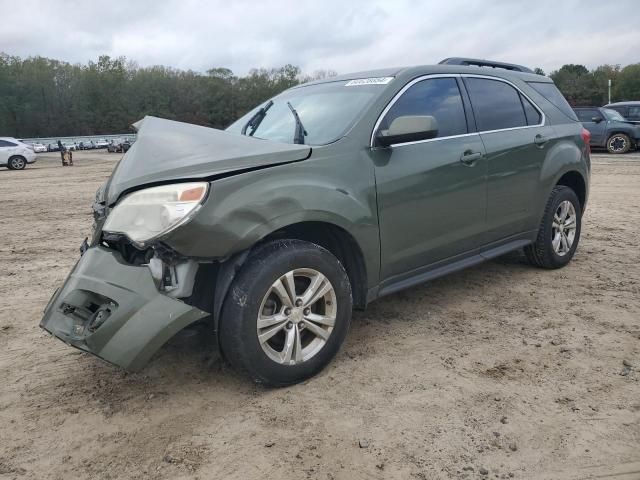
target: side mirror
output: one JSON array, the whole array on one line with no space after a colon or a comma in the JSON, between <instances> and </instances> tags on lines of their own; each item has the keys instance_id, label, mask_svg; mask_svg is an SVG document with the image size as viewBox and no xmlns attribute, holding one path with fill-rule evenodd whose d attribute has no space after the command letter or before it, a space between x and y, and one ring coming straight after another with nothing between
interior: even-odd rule
<instances>
[{"instance_id":1,"label":"side mirror","mask_svg":"<svg viewBox=\"0 0 640 480\"><path fill-rule=\"evenodd\" d=\"M376 138L377 143L382 146L387 147L394 144L436 138L438 134L438 124L436 119L432 116L401 116L394 119L388 129L380 131Z\"/></svg>"},{"instance_id":2,"label":"side mirror","mask_svg":"<svg viewBox=\"0 0 640 480\"><path fill-rule=\"evenodd\" d=\"M595 123L599 123L604 119L601 117L595 116L591 118L591 121Z\"/></svg>"}]
</instances>

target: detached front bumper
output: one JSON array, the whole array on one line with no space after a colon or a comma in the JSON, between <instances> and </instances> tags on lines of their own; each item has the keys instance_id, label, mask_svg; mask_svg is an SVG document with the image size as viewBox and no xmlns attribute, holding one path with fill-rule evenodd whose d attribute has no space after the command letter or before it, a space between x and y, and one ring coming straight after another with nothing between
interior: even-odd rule
<instances>
[{"instance_id":1,"label":"detached front bumper","mask_svg":"<svg viewBox=\"0 0 640 480\"><path fill-rule=\"evenodd\" d=\"M207 316L206 312L165 295L157 290L148 266L135 266L125 263L117 253L98 245L86 250L69 275L64 284L53 296L46 307L40 327L68 344L97 356L111 363L132 371L141 369L159 348L176 333L190 324Z\"/></svg>"}]
</instances>

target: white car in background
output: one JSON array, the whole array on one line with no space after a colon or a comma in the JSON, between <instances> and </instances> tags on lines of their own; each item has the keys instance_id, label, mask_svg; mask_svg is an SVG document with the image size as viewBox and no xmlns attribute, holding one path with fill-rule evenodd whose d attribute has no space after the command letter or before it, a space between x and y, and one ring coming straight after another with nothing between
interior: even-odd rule
<instances>
[{"instance_id":1,"label":"white car in background","mask_svg":"<svg viewBox=\"0 0 640 480\"><path fill-rule=\"evenodd\" d=\"M34 143L32 146L35 153L38 153L47 152L47 148L45 145L38 143Z\"/></svg>"},{"instance_id":2,"label":"white car in background","mask_svg":"<svg viewBox=\"0 0 640 480\"><path fill-rule=\"evenodd\" d=\"M0 167L6 167L13 170L23 170L27 164L34 163L36 160L36 155L33 149L28 145L12 137L0 137Z\"/></svg>"}]
</instances>

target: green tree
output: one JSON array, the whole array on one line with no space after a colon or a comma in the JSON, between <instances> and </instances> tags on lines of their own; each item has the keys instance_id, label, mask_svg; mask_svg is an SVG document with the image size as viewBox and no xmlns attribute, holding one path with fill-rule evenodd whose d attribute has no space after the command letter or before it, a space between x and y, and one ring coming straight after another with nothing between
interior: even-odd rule
<instances>
[{"instance_id":1,"label":"green tree","mask_svg":"<svg viewBox=\"0 0 640 480\"><path fill-rule=\"evenodd\" d=\"M613 83L612 101L640 100L640 63L628 65L621 70L619 72Z\"/></svg>"},{"instance_id":2,"label":"green tree","mask_svg":"<svg viewBox=\"0 0 640 480\"><path fill-rule=\"evenodd\" d=\"M572 106L591 105L598 103L598 90L593 77L587 68L582 65L568 64L563 66L558 70L553 72L550 76Z\"/></svg>"}]
</instances>

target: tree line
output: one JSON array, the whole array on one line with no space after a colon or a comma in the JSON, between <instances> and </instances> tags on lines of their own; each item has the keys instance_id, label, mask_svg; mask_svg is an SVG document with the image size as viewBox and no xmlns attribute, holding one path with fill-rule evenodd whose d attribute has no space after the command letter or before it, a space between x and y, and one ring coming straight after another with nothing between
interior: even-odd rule
<instances>
[{"instance_id":1,"label":"tree line","mask_svg":"<svg viewBox=\"0 0 640 480\"><path fill-rule=\"evenodd\" d=\"M298 67L291 65L269 69L254 69L244 76L237 76L227 68L213 68L204 73L184 71L162 66L140 67L124 58L112 58L102 55L96 62L90 61L84 66L41 57L22 58L0 53L0 134L19 138L122 133L131 131L130 125L146 115L150 115L223 129L256 105L284 90L299 83L334 75L333 71L317 71L310 75L304 75Z\"/></svg>"},{"instance_id":2,"label":"tree line","mask_svg":"<svg viewBox=\"0 0 640 480\"><path fill-rule=\"evenodd\" d=\"M129 131L132 123L146 115L150 115L223 129L256 105L288 88L307 81L336 75L334 71L317 71L310 75L302 73L299 67L291 65L269 69L254 69L244 76L238 76L226 68L213 68L203 73L161 66L141 67L125 58L114 58L103 56L86 64L74 64L42 57L19 57L0 53L0 135L22 138L123 133ZM604 65L590 71L582 65L566 65L550 75L572 105L603 105L607 100L607 79L613 79L613 100L640 99L640 63L624 67ZM545 74L537 68L537 73Z\"/></svg>"}]
</instances>

